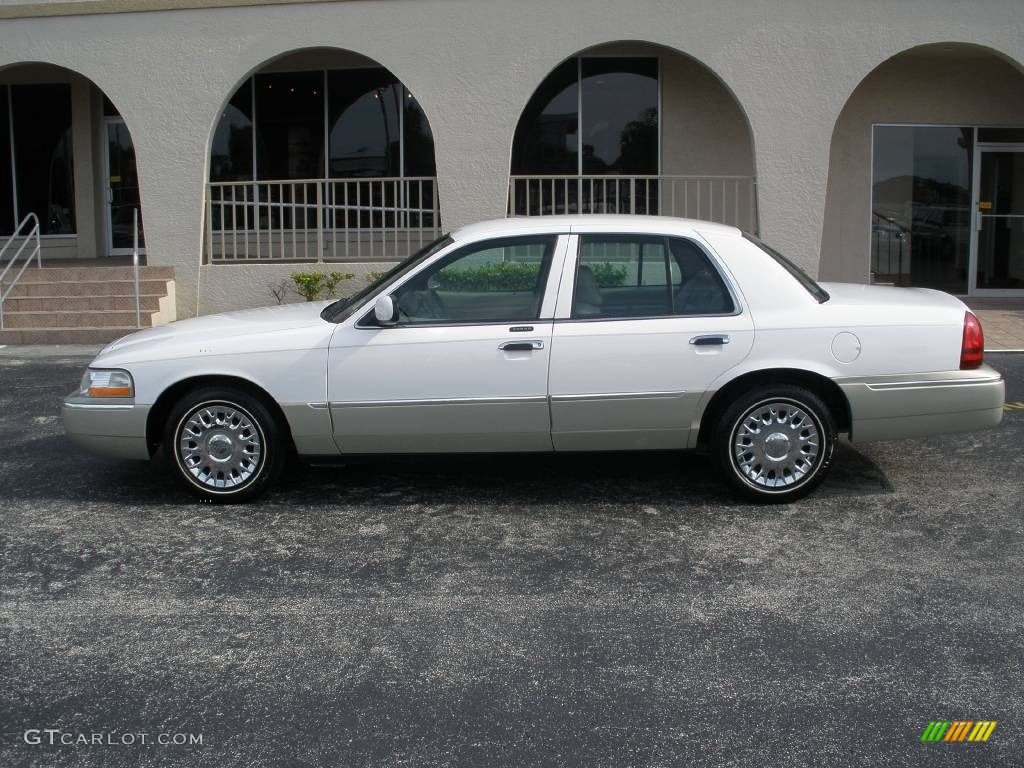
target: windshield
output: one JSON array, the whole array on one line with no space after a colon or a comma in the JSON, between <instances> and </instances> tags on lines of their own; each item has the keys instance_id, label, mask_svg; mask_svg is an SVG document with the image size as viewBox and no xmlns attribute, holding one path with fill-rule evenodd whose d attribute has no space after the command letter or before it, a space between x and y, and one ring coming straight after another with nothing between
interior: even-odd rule
<instances>
[{"instance_id":1,"label":"windshield","mask_svg":"<svg viewBox=\"0 0 1024 768\"><path fill-rule=\"evenodd\" d=\"M743 236L770 256L793 276L820 304L829 300L830 296L822 287L805 273L802 269L766 244L751 235L744 232Z\"/></svg>"},{"instance_id":2,"label":"windshield","mask_svg":"<svg viewBox=\"0 0 1024 768\"><path fill-rule=\"evenodd\" d=\"M350 316L353 312L364 300L387 284L409 271L421 262L443 249L453 242L451 236L446 234L417 251L404 260L398 263L375 280L351 296L328 305L321 314L322 319L336 323L341 322Z\"/></svg>"}]
</instances>

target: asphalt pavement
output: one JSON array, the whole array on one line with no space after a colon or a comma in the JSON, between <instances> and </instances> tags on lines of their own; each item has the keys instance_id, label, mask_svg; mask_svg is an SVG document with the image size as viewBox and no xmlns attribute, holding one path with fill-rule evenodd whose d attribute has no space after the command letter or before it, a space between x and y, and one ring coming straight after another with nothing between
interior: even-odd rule
<instances>
[{"instance_id":1,"label":"asphalt pavement","mask_svg":"<svg viewBox=\"0 0 1024 768\"><path fill-rule=\"evenodd\" d=\"M0 359L0 766L555 766L1024 766L1024 498L1024 408L1008 410L998 431L910 441L842 446L829 480L811 498L779 507L752 506L730 497L701 456L655 454L366 460L338 467L291 466L281 488L255 504L227 507L203 505L182 494L160 467L92 458L69 445L57 416L60 398L75 387L89 358L77 349L27 351L8 347ZM998 721L986 743L921 743L921 733L934 720ZM1024 402L1024 353L989 356L1008 379L1008 402Z\"/></svg>"}]
</instances>

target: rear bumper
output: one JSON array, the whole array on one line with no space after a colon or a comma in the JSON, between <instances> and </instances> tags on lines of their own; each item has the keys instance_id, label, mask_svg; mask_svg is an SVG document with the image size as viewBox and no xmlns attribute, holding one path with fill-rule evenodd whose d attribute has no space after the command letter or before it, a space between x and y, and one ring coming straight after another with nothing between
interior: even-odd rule
<instances>
[{"instance_id":1,"label":"rear bumper","mask_svg":"<svg viewBox=\"0 0 1024 768\"><path fill-rule=\"evenodd\" d=\"M987 365L975 370L919 374L835 379L846 396L851 410L851 440L857 442L895 439L980 430L997 426L1002 418L1005 389L1001 375Z\"/></svg>"},{"instance_id":2,"label":"rear bumper","mask_svg":"<svg viewBox=\"0 0 1024 768\"><path fill-rule=\"evenodd\" d=\"M150 406L136 405L129 400L112 403L97 403L89 398L72 396L65 399L62 409L62 419L68 436L74 443L88 452L117 458L149 460L150 453L146 438L146 424Z\"/></svg>"}]
</instances>

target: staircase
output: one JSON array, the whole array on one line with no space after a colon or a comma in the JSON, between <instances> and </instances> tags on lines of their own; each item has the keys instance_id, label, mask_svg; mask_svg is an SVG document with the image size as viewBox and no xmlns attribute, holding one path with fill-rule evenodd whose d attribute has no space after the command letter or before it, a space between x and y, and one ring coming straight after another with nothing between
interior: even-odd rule
<instances>
[{"instance_id":1,"label":"staircase","mask_svg":"<svg viewBox=\"0 0 1024 768\"><path fill-rule=\"evenodd\" d=\"M26 269L3 302L3 328L0 332L0 344L103 344L136 331L135 293L133 268L129 266L34 267ZM176 318L174 268L165 266L139 266L139 288L142 328L170 323ZM14 275L10 273L0 286L0 296L11 285Z\"/></svg>"}]
</instances>

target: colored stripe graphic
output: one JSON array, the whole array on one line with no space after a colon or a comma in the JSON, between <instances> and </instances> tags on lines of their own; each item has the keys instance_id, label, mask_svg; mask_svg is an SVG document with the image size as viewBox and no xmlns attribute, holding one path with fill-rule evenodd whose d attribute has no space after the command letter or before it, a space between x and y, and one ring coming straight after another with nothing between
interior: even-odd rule
<instances>
[{"instance_id":1,"label":"colored stripe graphic","mask_svg":"<svg viewBox=\"0 0 1024 768\"><path fill-rule=\"evenodd\" d=\"M961 742L965 741L978 742L988 741L998 721L930 721L920 738L920 742Z\"/></svg>"}]
</instances>

